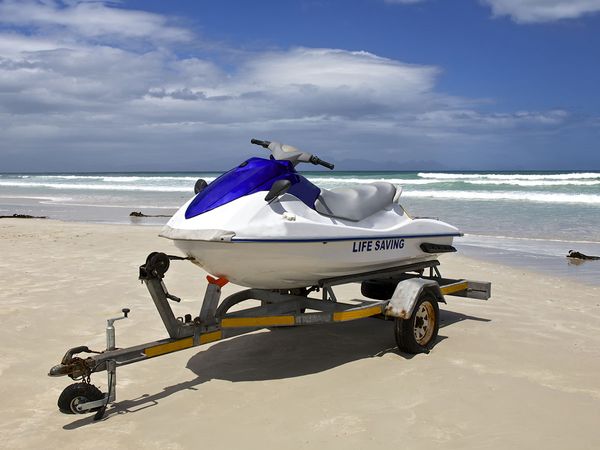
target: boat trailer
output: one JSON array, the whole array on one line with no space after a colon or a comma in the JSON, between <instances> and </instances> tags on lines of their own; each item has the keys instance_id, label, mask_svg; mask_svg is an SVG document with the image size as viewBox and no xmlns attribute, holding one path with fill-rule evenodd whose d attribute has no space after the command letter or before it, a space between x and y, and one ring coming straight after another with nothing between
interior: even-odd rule
<instances>
[{"instance_id":1,"label":"boat trailer","mask_svg":"<svg viewBox=\"0 0 600 450\"><path fill-rule=\"evenodd\" d=\"M77 414L96 412L94 420L102 419L108 405L116 401L116 372L118 367L198 346L263 328L310 325L350 321L370 317L395 321L394 333L400 350L410 353L427 352L435 342L439 325L439 302L445 302L445 294L487 300L491 294L491 283L443 278L439 272L437 260L415 263L376 271L319 280L318 285L308 288L281 290L246 289L230 295L220 302L221 288L228 283L227 279L207 276L208 284L198 316L176 317L168 301L180 302L181 299L169 293L163 281L171 261L189 259L153 252L139 268L139 278L146 286L168 333L168 338L125 348L115 348L115 322L127 318L130 311L127 307L122 310L123 316L107 319L106 335L107 345L104 351L94 351L85 346L74 347L67 351L59 364L50 369L49 376L68 376L77 382L64 389L58 400L59 409L64 413ZM335 286L360 282L363 295L370 298L343 302L338 300L333 290ZM107 371L109 392L103 393L90 381L92 373ZM248 300L259 300L260 306L231 310L237 305ZM321 292L320 298L308 297L312 292Z\"/></svg>"}]
</instances>

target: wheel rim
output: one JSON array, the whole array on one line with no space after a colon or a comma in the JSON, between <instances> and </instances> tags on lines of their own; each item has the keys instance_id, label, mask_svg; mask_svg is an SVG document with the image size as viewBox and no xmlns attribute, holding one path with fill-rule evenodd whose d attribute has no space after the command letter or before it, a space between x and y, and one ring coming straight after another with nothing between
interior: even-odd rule
<instances>
[{"instance_id":1,"label":"wheel rim","mask_svg":"<svg viewBox=\"0 0 600 450\"><path fill-rule=\"evenodd\" d=\"M432 337L434 332L435 319L435 311L432 302L426 301L420 304L415 314L414 328L413 329L415 339L418 344L424 346L428 344Z\"/></svg>"},{"instance_id":2,"label":"wheel rim","mask_svg":"<svg viewBox=\"0 0 600 450\"><path fill-rule=\"evenodd\" d=\"M73 399L70 403L70 407L71 411L75 414L81 414L85 411L78 411L76 407L80 404L87 403L88 399L87 398L82 396L78 396Z\"/></svg>"}]
</instances>

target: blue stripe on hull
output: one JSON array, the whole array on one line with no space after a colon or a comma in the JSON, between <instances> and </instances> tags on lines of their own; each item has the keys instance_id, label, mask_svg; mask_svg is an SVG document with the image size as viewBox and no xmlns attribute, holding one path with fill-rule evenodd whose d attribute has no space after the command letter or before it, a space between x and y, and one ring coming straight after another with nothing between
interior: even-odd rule
<instances>
[{"instance_id":1,"label":"blue stripe on hull","mask_svg":"<svg viewBox=\"0 0 600 450\"><path fill-rule=\"evenodd\" d=\"M459 237L464 235L461 233L450 233L446 234L435 234L413 235L380 236L357 237L325 238L301 239L258 239L232 238L232 242L251 242L274 243L287 243L318 242L349 241L384 239L401 239L424 238L447 237Z\"/></svg>"}]
</instances>

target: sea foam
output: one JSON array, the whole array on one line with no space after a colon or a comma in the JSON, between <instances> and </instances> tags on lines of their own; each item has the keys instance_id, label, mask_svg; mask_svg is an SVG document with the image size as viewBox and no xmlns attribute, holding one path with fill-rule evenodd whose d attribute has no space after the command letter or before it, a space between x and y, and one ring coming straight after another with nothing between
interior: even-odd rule
<instances>
[{"instance_id":1,"label":"sea foam","mask_svg":"<svg viewBox=\"0 0 600 450\"><path fill-rule=\"evenodd\" d=\"M473 200L492 201L497 200L520 201L518 202L527 201L549 203L571 203L600 205L600 195L590 194L543 193L535 192L501 191L493 192L473 191L441 190L429 190L427 191L407 191L402 193L403 197L429 198L438 198L464 200Z\"/></svg>"},{"instance_id":2,"label":"sea foam","mask_svg":"<svg viewBox=\"0 0 600 450\"><path fill-rule=\"evenodd\" d=\"M480 179L503 180L563 180L596 179L600 180L600 172L578 172L558 174L554 173L542 174L479 174L475 173L471 174L457 173L435 173L419 172L418 175L420 178L435 179Z\"/></svg>"}]
</instances>

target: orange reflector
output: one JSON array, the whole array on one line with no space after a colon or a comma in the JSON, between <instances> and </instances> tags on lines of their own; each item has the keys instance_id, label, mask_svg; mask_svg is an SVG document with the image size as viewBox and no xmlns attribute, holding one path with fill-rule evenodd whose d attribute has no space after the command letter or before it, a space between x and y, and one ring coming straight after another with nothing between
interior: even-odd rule
<instances>
[{"instance_id":1,"label":"orange reflector","mask_svg":"<svg viewBox=\"0 0 600 450\"><path fill-rule=\"evenodd\" d=\"M220 287L222 287L228 283L230 281L225 277L215 278L209 275L207 275L207 281L211 284L215 284L219 286Z\"/></svg>"}]
</instances>

